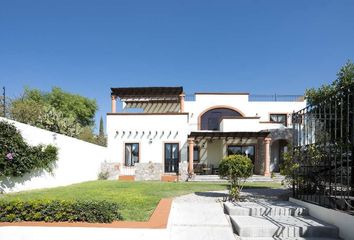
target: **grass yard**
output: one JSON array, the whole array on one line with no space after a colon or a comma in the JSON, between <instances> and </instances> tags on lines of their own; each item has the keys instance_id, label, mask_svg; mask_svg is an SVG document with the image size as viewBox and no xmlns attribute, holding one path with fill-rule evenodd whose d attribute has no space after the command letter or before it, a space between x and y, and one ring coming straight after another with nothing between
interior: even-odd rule
<instances>
[{"instance_id":1,"label":"grass yard","mask_svg":"<svg viewBox=\"0 0 354 240\"><path fill-rule=\"evenodd\" d=\"M161 198L170 198L194 192L198 192L218 190L223 190L227 188L226 183L210 183L188 182L181 182L177 183L171 182L139 182L109 181L105 181L93 181L62 187L53 188L49 189L35 190L16 193L3 195L1 199L6 200L23 199L21 200L40 199L60 199L71 200L75 199L88 200L102 200L113 201L119 203L121 207L121 212L124 220L137 221L147 221ZM262 188L280 188L281 184L269 182L257 182L255 183L247 183L245 187Z\"/></svg>"}]
</instances>

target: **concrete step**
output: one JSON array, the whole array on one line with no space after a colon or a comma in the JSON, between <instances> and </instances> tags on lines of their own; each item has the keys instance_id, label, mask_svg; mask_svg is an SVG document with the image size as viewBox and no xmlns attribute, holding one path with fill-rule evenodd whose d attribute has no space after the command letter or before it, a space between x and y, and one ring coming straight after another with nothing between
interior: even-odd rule
<instances>
[{"instance_id":1,"label":"concrete step","mask_svg":"<svg viewBox=\"0 0 354 240\"><path fill-rule=\"evenodd\" d=\"M203 182L218 182L222 181L223 182L227 182L227 180L226 179L222 179L217 175L197 175L192 179L190 181L200 182L198 181Z\"/></svg>"},{"instance_id":2,"label":"concrete step","mask_svg":"<svg viewBox=\"0 0 354 240\"><path fill-rule=\"evenodd\" d=\"M275 237L282 238L313 237L317 237L338 238L338 229L335 225L328 224L312 217L308 216L267 216L265 217L261 216L257 217L251 216L235 216L231 215L230 217L233 228L236 233L241 237L251 237L255 238L262 237L272 237L276 239Z\"/></svg>"},{"instance_id":3,"label":"concrete step","mask_svg":"<svg viewBox=\"0 0 354 240\"><path fill-rule=\"evenodd\" d=\"M225 212L230 215L241 216L308 216L308 209L288 201L283 201L261 200L257 201L247 202L224 202L224 208Z\"/></svg>"},{"instance_id":4,"label":"concrete step","mask_svg":"<svg viewBox=\"0 0 354 240\"><path fill-rule=\"evenodd\" d=\"M254 175L252 176L245 181L248 182L281 182L284 178L285 177L280 175L273 178L261 175ZM188 181L201 182L220 182L220 181L224 182L228 181L226 179L222 179L217 175L196 175L191 179Z\"/></svg>"}]
</instances>

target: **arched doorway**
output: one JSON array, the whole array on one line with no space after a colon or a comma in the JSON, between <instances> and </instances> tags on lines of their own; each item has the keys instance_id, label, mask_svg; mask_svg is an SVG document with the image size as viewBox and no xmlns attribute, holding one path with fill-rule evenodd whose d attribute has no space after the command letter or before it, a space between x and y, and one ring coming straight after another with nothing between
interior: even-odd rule
<instances>
[{"instance_id":1,"label":"arched doorway","mask_svg":"<svg viewBox=\"0 0 354 240\"><path fill-rule=\"evenodd\" d=\"M271 146L271 154L270 171L273 172L280 172L280 167L283 162L283 154L288 151L288 147L289 143L288 140L284 139L274 140Z\"/></svg>"},{"instance_id":2,"label":"arched doorway","mask_svg":"<svg viewBox=\"0 0 354 240\"><path fill-rule=\"evenodd\" d=\"M226 107L215 107L202 113L200 117L199 124L200 130L212 130L216 131L220 130L220 121L221 121L223 117L242 117L243 115L238 111L234 109Z\"/></svg>"}]
</instances>

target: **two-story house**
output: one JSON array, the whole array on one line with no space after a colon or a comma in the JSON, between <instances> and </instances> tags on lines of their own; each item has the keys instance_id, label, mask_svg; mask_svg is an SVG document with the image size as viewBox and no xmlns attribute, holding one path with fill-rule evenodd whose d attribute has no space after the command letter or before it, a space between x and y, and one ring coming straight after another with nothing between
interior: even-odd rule
<instances>
[{"instance_id":1,"label":"two-story house","mask_svg":"<svg viewBox=\"0 0 354 240\"><path fill-rule=\"evenodd\" d=\"M183 181L195 174L218 174L218 165L222 158L231 154L246 154L254 164L254 173L269 176L272 171L278 172L282 159L282 154L292 140L292 130L290 114L306 106L303 96L267 95L262 96L251 95L247 93L196 93L192 95L185 95L182 87L134 87L130 88L111 88L112 111L107 114L108 153L108 161L117 167L119 177L140 180L154 180L175 179L178 174Z\"/></svg>"}]
</instances>

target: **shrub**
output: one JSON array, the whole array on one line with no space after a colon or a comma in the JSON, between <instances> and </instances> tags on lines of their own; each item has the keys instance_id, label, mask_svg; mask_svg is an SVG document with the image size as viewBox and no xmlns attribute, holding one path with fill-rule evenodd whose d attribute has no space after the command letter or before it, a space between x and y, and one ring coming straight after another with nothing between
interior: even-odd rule
<instances>
[{"instance_id":1,"label":"shrub","mask_svg":"<svg viewBox=\"0 0 354 240\"><path fill-rule=\"evenodd\" d=\"M226 177L230 183L230 189L229 196L230 200L238 200L240 196L240 192L242 191L243 185L245 181L248 177L252 176L253 172L253 165L251 159L243 155L231 155L226 157L220 162L219 167L219 175L222 177Z\"/></svg>"},{"instance_id":2,"label":"shrub","mask_svg":"<svg viewBox=\"0 0 354 240\"><path fill-rule=\"evenodd\" d=\"M57 200L34 200L24 201L16 200L14 201L0 201L0 222L7 222L30 221L61 222L79 222L102 223L108 223L122 219L121 215L119 211L119 207L117 203L102 201L79 201Z\"/></svg>"},{"instance_id":3,"label":"shrub","mask_svg":"<svg viewBox=\"0 0 354 240\"><path fill-rule=\"evenodd\" d=\"M7 177L9 176L20 177L27 173L37 170L45 170L51 172L53 168L54 164L57 159L58 151L56 147L51 145L44 146L44 145L33 146L29 146L24 140L20 133L15 126L4 121L0 121L0 177L3 176Z\"/></svg>"},{"instance_id":4,"label":"shrub","mask_svg":"<svg viewBox=\"0 0 354 240\"><path fill-rule=\"evenodd\" d=\"M313 144L312 145L308 145L300 149L289 146L289 151L284 153L283 154L283 162L280 166L280 173L285 176L285 182L289 188L294 184L294 173L299 169L301 165L312 166L317 165L326 157L325 152L321 151L320 147ZM304 176L300 177L298 176L296 181L304 181Z\"/></svg>"},{"instance_id":5,"label":"shrub","mask_svg":"<svg viewBox=\"0 0 354 240\"><path fill-rule=\"evenodd\" d=\"M107 180L109 176L109 172L107 171L101 171L98 175L98 180Z\"/></svg>"}]
</instances>

